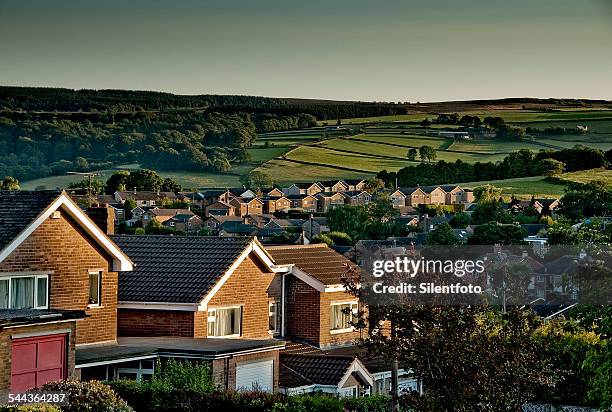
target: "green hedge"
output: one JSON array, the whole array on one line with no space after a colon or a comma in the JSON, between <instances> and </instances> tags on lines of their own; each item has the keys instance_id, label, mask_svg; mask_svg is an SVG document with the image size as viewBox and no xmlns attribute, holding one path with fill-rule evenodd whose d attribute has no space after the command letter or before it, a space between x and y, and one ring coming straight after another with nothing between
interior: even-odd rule
<instances>
[{"instance_id":1,"label":"green hedge","mask_svg":"<svg viewBox=\"0 0 612 412\"><path fill-rule=\"evenodd\" d=\"M388 397L376 396L365 398L340 398L323 394L316 394L293 396L255 392L240 393L236 392L218 391L207 392L185 389L178 389L155 381L138 383L134 381L121 380L109 383L113 390L137 412L198 412L211 411L234 412L382 412L390 410L390 401Z\"/></svg>"}]
</instances>

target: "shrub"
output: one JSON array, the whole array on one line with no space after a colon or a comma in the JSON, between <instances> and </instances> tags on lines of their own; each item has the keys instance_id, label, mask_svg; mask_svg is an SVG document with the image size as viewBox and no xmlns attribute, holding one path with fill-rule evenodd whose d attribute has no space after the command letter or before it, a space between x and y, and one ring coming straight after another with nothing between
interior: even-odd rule
<instances>
[{"instance_id":1,"label":"shrub","mask_svg":"<svg viewBox=\"0 0 612 412\"><path fill-rule=\"evenodd\" d=\"M365 398L347 398L345 401L345 406L346 410L353 412L388 412L391 408L391 401L390 397L386 396L377 395Z\"/></svg>"},{"instance_id":2,"label":"shrub","mask_svg":"<svg viewBox=\"0 0 612 412\"><path fill-rule=\"evenodd\" d=\"M205 393L211 393L214 389L214 384L211 376L210 365L202 363L195 363L186 361L182 362L173 359L169 359L162 365L159 361L156 370L160 372L154 378L155 381L163 382L170 387L178 389L189 390Z\"/></svg>"},{"instance_id":3,"label":"shrub","mask_svg":"<svg viewBox=\"0 0 612 412\"><path fill-rule=\"evenodd\" d=\"M327 237L332 240L333 244L345 246L349 246L353 245L353 241L351 237L346 233L337 231L333 231L326 234Z\"/></svg>"},{"instance_id":4,"label":"shrub","mask_svg":"<svg viewBox=\"0 0 612 412\"><path fill-rule=\"evenodd\" d=\"M108 386L98 381L81 382L72 380L47 383L41 387L41 391L67 392L69 399L68 404L61 407L62 412L82 412L86 411L107 412L131 412L134 410Z\"/></svg>"},{"instance_id":5,"label":"shrub","mask_svg":"<svg viewBox=\"0 0 612 412\"><path fill-rule=\"evenodd\" d=\"M0 412L61 412L59 408L53 405L49 404L35 404L31 405L24 405L8 407L4 407L0 406Z\"/></svg>"},{"instance_id":6,"label":"shrub","mask_svg":"<svg viewBox=\"0 0 612 412\"><path fill-rule=\"evenodd\" d=\"M332 246L334 242L333 241L330 237L325 234L322 234L315 236L312 240L313 243L324 243L328 245L328 246Z\"/></svg>"}]
</instances>

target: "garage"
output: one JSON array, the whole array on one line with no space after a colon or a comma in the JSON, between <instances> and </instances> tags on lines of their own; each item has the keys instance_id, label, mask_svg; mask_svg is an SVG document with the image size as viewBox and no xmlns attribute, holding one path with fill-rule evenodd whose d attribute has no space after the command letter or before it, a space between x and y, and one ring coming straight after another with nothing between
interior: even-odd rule
<instances>
[{"instance_id":1,"label":"garage","mask_svg":"<svg viewBox=\"0 0 612 412\"><path fill-rule=\"evenodd\" d=\"M66 352L67 334L59 334L57 335L51 335L14 339L12 343L11 382L11 392L22 392L32 388L40 386L51 381L66 379L67 365Z\"/></svg>"},{"instance_id":2,"label":"garage","mask_svg":"<svg viewBox=\"0 0 612 412\"><path fill-rule=\"evenodd\" d=\"M249 391L255 389L266 392L273 392L274 361L270 358L269 360L241 363L236 365L236 390L241 391Z\"/></svg>"}]
</instances>

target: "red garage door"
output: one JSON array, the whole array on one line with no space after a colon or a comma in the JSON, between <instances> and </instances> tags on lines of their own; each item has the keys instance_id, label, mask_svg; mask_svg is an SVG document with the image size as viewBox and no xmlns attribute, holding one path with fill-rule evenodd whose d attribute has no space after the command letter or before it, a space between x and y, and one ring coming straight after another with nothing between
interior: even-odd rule
<instances>
[{"instance_id":1,"label":"red garage door","mask_svg":"<svg viewBox=\"0 0 612 412\"><path fill-rule=\"evenodd\" d=\"M15 339L12 344L11 392L21 392L44 384L52 381L65 379L67 367L66 358L66 335L50 335L37 337L19 339Z\"/></svg>"}]
</instances>

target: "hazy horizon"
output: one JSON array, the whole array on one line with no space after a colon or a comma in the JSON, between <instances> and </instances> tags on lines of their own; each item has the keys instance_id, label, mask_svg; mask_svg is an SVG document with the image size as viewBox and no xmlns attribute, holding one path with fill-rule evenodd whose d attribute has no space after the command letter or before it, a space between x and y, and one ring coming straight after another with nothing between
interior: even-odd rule
<instances>
[{"instance_id":1,"label":"hazy horizon","mask_svg":"<svg viewBox=\"0 0 612 412\"><path fill-rule=\"evenodd\" d=\"M158 91L185 95L222 94L336 100L432 102L511 98L559 98L612 99L612 53L608 53L612 36L612 4L603 0L550 0L505 2L480 0L454 2L450 0L312 1L307 3L276 0L155 1L107 2L59 0L53 2L0 0L0 84L8 86L63 87L74 89L113 89Z\"/></svg>"}]
</instances>

